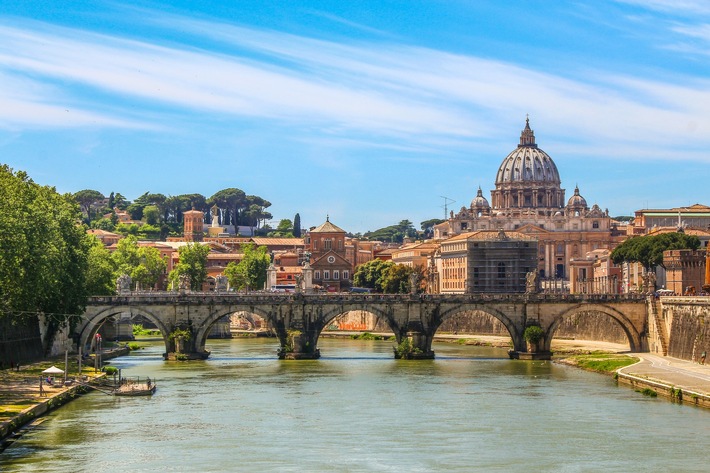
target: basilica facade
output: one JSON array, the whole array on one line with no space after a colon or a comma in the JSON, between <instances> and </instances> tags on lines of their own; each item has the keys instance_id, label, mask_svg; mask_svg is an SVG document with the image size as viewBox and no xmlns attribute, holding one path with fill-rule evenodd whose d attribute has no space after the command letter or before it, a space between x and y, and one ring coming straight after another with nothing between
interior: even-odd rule
<instances>
[{"instance_id":1,"label":"basilica facade","mask_svg":"<svg viewBox=\"0 0 710 473\"><path fill-rule=\"evenodd\" d=\"M590 208L576 186L572 196L566 200L557 166L549 155L536 144L534 133L527 118L518 146L504 158L498 170L490 203L479 188L469 207L462 207L458 213L451 212L447 221L434 227L434 238L447 239L463 233L485 230L513 231L537 238L538 244L537 270L540 277L567 279L569 275L569 263L571 259L582 257L588 252L604 248L612 249L625 238L625 230L595 203Z\"/></svg>"}]
</instances>

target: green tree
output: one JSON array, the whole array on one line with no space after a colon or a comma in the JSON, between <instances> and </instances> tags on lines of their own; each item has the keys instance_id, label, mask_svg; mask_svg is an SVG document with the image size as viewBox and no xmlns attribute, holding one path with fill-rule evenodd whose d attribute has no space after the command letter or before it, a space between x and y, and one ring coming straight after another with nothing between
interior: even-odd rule
<instances>
[{"instance_id":1,"label":"green tree","mask_svg":"<svg viewBox=\"0 0 710 473\"><path fill-rule=\"evenodd\" d=\"M177 286L180 277L183 273L189 277L191 290L201 290L204 282L207 276L207 256L210 250L209 246L196 243L190 243L179 248L179 262L170 273L169 278L171 284Z\"/></svg>"},{"instance_id":2,"label":"green tree","mask_svg":"<svg viewBox=\"0 0 710 473\"><path fill-rule=\"evenodd\" d=\"M402 243L405 237L416 238L418 234L411 221L407 220L402 220L397 224L381 228L372 232L365 232L364 237L370 240L378 240L391 242Z\"/></svg>"},{"instance_id":3,"label":"green tree","mask_svg":"<svg viewBox=\"0 0 710 473\"><path fill-rule=\"evenodd\" d=\"M237 225L238 217L240 213L245 206L246 202L246 194L241 189L235 188L228 188L219 191L209 198L209 202L216 204L220 209L225 209L224 220L220 223L223 225Z\"/></svg>"},{"instance_id":4,"label":"green tree","mask_svg":"<svg viewBox=\"0 0 710 473\"><path fill-rule=\"evenodd\" d=\"M79 204L82 211L86 216L86 221L88 224L92 219L92 209L97 208L99 204L105 197L101 192L89 189L85 189L73 194L75 201Z\"/></svg>"},{"instance_id":5,"label":"green tree","mask_svg":"<svg viewBox=\"0 0 710 473\"><path fill-rule=\"evenodd\" d=\"M83 227L76 224L82 217L74 196L58 194L54 188L35 184L24 171L15 172L6 165L0 165L0 316L20 317L21 312L33 313L28 317L35 317L41 313L45 315L49 330L45 342L51 344L58 327L68 321L73 324L78 318L71 316L81 314L85 307L87 294L86 277L88 266L88 254L91 242Z\"/></svg>"},{"instance_id":6,"label":"green tree","mask_svg":"<svg viewBox=\"0 0 710 473\"><path fill-rule=\"evenodd\" d=\"M135 202L131 204L125 209L130 216L132 220L141 220L143 217L143 213L144 205L140 203Z\"/></svg>"},{"instance_id":7,"label":"green tree","mask_svg":"<svg viewBox=\"0 0 710 473\"><path fill-rule=\"evenodd\" d=\"M103 230L112 232L115 228L115 226L111 219L107 218L103 218L99 219L91 221L91 228Z\"/></svg>"},{"instance_id":8,"label":"green tree","mask_svg":"<svg viewBox=\"0 0 710 473\"><path fill-rule=\"evenodd\" d=\"M88 266L86 276L87 293L91 295L111 295L115 293L116 271L116 266L111 254L105 247L101 241L92 236L90 239L90 246L88 254Z\"/></svg>"},{"instance_id":9,"label":"green tree","mask_svg":"<svg viewBox=\"0 0 710 473\"><path fill-rule=\"evenodd\" d=\"M421 228L425 236L430 238L433 234L433 227L446 221L442 219L438 219L434 218L420 222Z\"/></svg>"},{"instance_id":10,"label":"green tree","mask_svg":"<svg viewBox=\"0 0 710 473\"><path fill-rule=\"evenodd\" d=\"M656 235L649 235L633 237L626 240L615 248L610 255L612 260L616 264L623 262L638 262L644 266L648 271L654 271L656 266L663 266L663 252L667 250L689 249L696 250L700 245L700 241L696 236L688 235L678 232L664 233Z\"/></svg>"},{"instance_id":11,"label":"green tree","mask_svg":"<svg viewBox=\"0 0 710 473\"><path fill-rule=\"evenodd\" d=\"M114 198L114 207L116 207L122 210L125 210L130 203L121 193L115 193Z\"/></svg>"},{"instance_id":12,"label":"green tree","mask_svg":"<svg viewBox=\"0 0 710 473\"><path fill-rule=\"evenodd\" d=\"M384 271L381 278L381 282L382 292L387 293L410 293L410 276L414 271L414 269L408 266L397 264L393 264Z\"/></svg>"},{"instance_id":13,"label":"green tree","mask_svg":"<svg viewBox=\"0 0 710 473\"><path fill-rule=\"evenodd\" d=\"M252 243L242 246L244 256L239 263L232 262L228 264L223 274L228 278L231 287L238 289L251 290L263 288L266 281L267 274L267 270L270 264L270 258L267 247L263 246L257 247Z\"/></svg>"},{"instance_id":14,"label":"green tree","mask_svg":"<svg viewBox=\"0 0 710 473\"><path fill-rule=\"evenodd\" d=\"M157 205L151 204L143 208L143 219L146 223L150 225L154 225L158 224L160 220L161 214L160 210Z\"/></svg>"},{"instance_id":15,"label":"green tree","mask_svg":"<svg viewBox=\"0 0 710 473\"><path fill-rule=\"evenodd\" d=\"M295 236L292 234L293 226L292 222L288 219L282 219L279 223L276 230L269 233L270 236L284 238L290 238Z\"/></svg>"},{"instance_id":16,"label":"green tree","mask_svg":"<svg viewBox=\"0 0 710 473\"><path fill-rule=\"evenodd\" d=\"M293 236L297 238L300 238L302 234L301 225L301 218L299 213L296 213L296 214L293 221Z\"/></svg>"},{"instance_id":17,"label":"green tree","mask_svg":"<svg viewBox=\"0 0 710 473\"><path fill-rule=\"evenodd\" d=\"M145 289L156 286L162 275L164 275L167 265L165 261L161 256L159 250L153 247L143 246L139 246L135 236L130 235L118 241L116 252L112 255L116 270L114 274L114 279L123 274L128 274L137 288Z\"/></svg>"},{"instance_id":18,"label":"green tree","mask_svg":"<svg viewBox=\"0 0 710 473\"><path fill-rule=\"evenodd\" d=\"M354 286L359 287L371 288L378 292L384 292L383 284L384 282L383 277L387 270L395 264L391 261L386 261L375 259L362 264L357 267L353 277L353 282Z\"/></svg>"}]
</instances>

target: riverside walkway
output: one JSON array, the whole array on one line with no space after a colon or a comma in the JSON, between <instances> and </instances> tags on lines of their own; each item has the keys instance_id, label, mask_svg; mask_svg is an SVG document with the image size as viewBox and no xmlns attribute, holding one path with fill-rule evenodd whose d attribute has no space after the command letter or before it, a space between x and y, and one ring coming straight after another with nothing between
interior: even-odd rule
<instances>
[{"instance_id":1,"label":"riverside walkway","mask_svg":"<svg viewBox=\"0 0 710 473\"><path fill-rule=\"evenodd\" d=\"M641 359L639 363L622 368L617 371L619 375L619 381L637 387L648 387L665 396L672 397L670 389L680 390L684 393L682 398L684 402L710 408L710 365L664 356L660 356L647 353L633 353L632 355Z\"/></svg>"}]
</instances>

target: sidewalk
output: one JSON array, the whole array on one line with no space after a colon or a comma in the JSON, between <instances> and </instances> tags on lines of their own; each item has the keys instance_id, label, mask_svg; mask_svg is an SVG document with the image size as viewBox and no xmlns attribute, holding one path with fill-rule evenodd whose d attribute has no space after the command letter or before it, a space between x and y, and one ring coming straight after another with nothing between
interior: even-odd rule
<instances>
[{"instance_id":1,"label":"sidewalk","mask_svg":"<svg viewBox=\"0 0 710 473\"><path fill-rule=\"evenodd\" d=\"M650 379L692 391L710 396L710 365L703 365L693 362L670 357L659 356L648 353L636 353L632 354L642 360L637 364L622 368L618 371L626 374L633 375Z\"/></svg>"}]
</instances>

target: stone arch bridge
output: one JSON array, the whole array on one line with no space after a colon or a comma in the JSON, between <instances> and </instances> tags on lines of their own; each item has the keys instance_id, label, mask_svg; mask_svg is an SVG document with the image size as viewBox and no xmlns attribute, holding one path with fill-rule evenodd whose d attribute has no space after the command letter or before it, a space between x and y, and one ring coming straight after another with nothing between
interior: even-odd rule
<instances>
[{"instance_id":1,"label":"stone arch bridge","mask_svg":"<svg viewBox=\"0 0 710 473\"><path fill-rule=\"evenodd\" d=\"M240 311L252 312L266 319L280 340L279 358L312 359L321 356L317 344L320 333L337 316L353 310L368 311L385 320L395 335L399 350L395 350L395 357L420 358L433 358L432 341L437 330L446 320L464 312L476 310L484 312L501 321L510 334L514 346L511 357L549 359L551 341L560 323L569 317L590 312L603 313L617 322L626 334L632 351L647 351L647 308L644 296L618 295L502 294L429 295L326 294L202 293L139 293L90 298L86 311L74 332L74 342L85 347L107 319L125 313L142 316L155 323L165 338L165 358L207 358L210 354L205 348L205 342L213 324L222 317ZM544 335L536 345L529 345L522 336L529 325L540 326Z\"/></svg>"}]
</instances>

